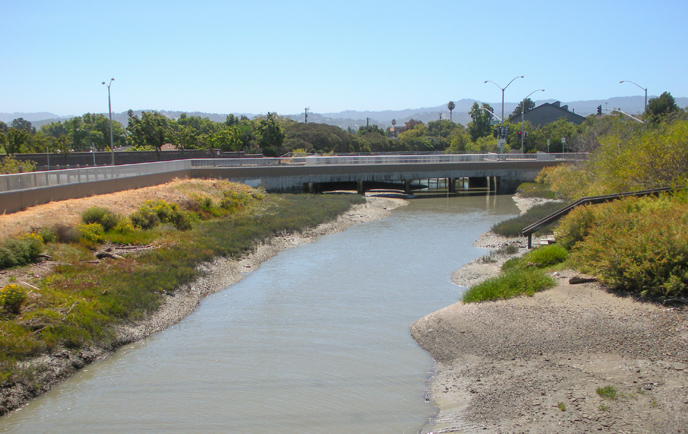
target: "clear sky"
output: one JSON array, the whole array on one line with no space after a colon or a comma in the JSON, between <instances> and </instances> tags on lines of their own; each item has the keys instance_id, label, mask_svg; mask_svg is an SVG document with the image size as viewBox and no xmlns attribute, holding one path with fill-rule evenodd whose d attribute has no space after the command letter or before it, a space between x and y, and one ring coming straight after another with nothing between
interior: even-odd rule
<instances>
[{"instance_id":1,"label":"clear sky","mask_svg":"<svg viewBox=\"0 0 688 434\"><path fill-rule=\"evenodd\" d=\"M668 90L675 97L688 97L688 2L684 0L646 1L585 0L567 1L436 0L431 2L358 0L341 1L199 0L193 1L3 0L0 9L0 112L51 112L62 116L107 111L107 88L100 83L115 78L111 88L113 113L134 109L198 111L213 113L301 113L307 105L315 113L431 107L466 98L493 103L501 102L501 90L486 79L505 87L513 77L520 76L505 91L506 102L519 101L535 89L545 88L530 98L571 101L642 95L644 90L619 80L631 80L648 89L650 97Z\"/></svg>"}]
</instances>

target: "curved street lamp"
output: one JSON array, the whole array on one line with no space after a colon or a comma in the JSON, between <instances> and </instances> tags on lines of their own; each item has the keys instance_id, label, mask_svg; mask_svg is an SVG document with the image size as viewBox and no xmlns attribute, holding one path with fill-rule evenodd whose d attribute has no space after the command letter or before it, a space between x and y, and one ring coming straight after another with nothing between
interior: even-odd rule
<instances>
[{"instance_id":1,"label":"curved street lamp","mask_svg":"<svg viewBox=\"0 0 688 434\"><path fill-rule=\"evenodd\" d=\"M644 88L636 83L632 81L626 80L621 80L620 83L628 82L631 83L644 90L645 95L644 106L644 111L646 111L647 107L647 88Z\"/></svg>"},{"instance_id":2,"label":"curved street lamp","mask_svg":"<svg viewBox=\"0 0 688 434\"><path fill-rule=\"evenodd\" d=\"M109 111L110 131L110 135L111 159L111 165L114 166L115 164L114 150L113 141L112 115L111 108L111 104L110 87L115 78L111 78L108 84L103 80L102 84L107 86L108 90L108 101Z\"/></svg>"},{"instance_id":3,"label":"curved street lamp","mask_svg":"<svg viewBox=\"0 0 688 434\"><path fill-rule=\"evenodd\" d=\"M504 93L505 91L509 86L512 82L519 78L524 78L523 74L522 76L517 76L515 77L504 87L499 86L496 82L489 80L485 80L484 83L486 83L490 82L494 84L501 90L502 94L502 106L501 115L502 113L501 125L503 128L504 120L503 122L504 116Z\"/></svg>"},{"instance_id":4,"label":"curved street lamp","mask_svg":"<svg viewBox=\"0 0 688 434\"><path fill-rule=\"evenodd\" d=\"M545 89L538 89L532 92L523 99L522 110L522 124L521 129L522 127L521 142L521 154L524 154L524 145L525 127L524 120L525 106L525 102L530 96L536 92L541 91L545 91Z\"/></svg>"}]
</instances>

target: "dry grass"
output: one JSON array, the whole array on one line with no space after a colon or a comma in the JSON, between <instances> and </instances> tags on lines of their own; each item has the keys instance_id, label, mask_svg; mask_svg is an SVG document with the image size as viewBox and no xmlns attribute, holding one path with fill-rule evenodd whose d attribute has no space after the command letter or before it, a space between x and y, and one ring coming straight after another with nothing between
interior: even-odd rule
<instances>
[{"instance_id":1,"label":"dry grass","mask_svg":"<svg viewBox=\"0 0 688 434\"><path fill-rule=\"evenodd\" d=\"M211 180L183 180L177 179L162 185L76 199L64 200L36 206L14 213L0 215L0 239L12 237L43 227L49 227L59 224L74 226L81 222L81 213L90 207L96 206L106 208L112 212L124 215L129 215L137 209L145 200L158 199L178 203L188 197L187 191L190 184L194 186L193 190L212 191L215 184L223 181Z\"/></svg>"}]
</instances>

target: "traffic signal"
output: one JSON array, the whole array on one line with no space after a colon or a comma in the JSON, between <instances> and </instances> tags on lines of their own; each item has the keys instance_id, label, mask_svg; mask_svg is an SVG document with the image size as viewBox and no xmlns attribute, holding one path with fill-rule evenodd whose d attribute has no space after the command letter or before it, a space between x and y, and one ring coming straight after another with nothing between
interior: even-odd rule
<instances>
[{"instance_id":1,"label":"traffic signal","mask_svg":"<svg viewBox=\"0 0 688 434\"><path fill-rule=\"evenodd\" d=\"M498 138L499 134L499 128L495 128L493 132L493 136L494 138Z\"/></svg>"},{"instance_id":2,"label":"traffic signal","mask_svg":"<svg viewBox=\"0 0 688 434\"><path fill-rule=\"evenodd\" d=\"M602 114L602 107L600 104L597 108L597 116L601 116Z\"/></svg>"},{"instance_id":3,"label":"traffic signal","mask_svg":"<svg viewBox=\"0 0 688 434\"><path fill-rule=\"evenodd\" d=\"M522 131L518 131L518 138L520 139L522 136Z\"/></svg>"}]
</instances>

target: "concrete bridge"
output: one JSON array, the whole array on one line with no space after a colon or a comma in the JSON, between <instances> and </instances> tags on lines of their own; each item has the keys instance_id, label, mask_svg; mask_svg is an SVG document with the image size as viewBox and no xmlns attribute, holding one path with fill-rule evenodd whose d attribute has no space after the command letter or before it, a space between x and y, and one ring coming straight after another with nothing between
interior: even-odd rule
<instances>
[{"instance_id":1,"label":"concrete bridge","mask_svg":"<svg viewBox=\"0 0 688 434\"><path fill-rule=\"evenodd\" d=\"M534 180L542 168L581 158L580 154L512 154L508 155L484 154L463 155L406 155L384 156L328 157L309 157L282 159L274 159L275 164L265 167L225 166L218 160L193 160L193 177L214 177L263 186L267 191L282 192L319 192L337 189L356 189L360 194L380 184L397 184L409 194L414 180L445 179L450 192L456 189L456 181L460 179L467 183L469 188L487 188L498 193L514 193L520 183Z\"/></svg>"},{"instance_id":2,"label":"concrete bridge","mask_svg":"<svg viewBox=\"0 0 688 434\"><path fill-rule=\"evenodd\" d=\"M175 178L220 178L262 187L269 192L315 192L351 186L362 193L380 183L397 183L409 192L414 180L445 179L451 191L459 179L465 179L470 187L486 187L498 193L513 193L520 182L533 181L542 168L584 158L581 154L540 154L492 154L360 156L277 158L196 159L114 166L103 166L18 174L0 175L0 212L13 212L35 205L51 201L83 197L160 184Z\"/></svg>"}]
</instances>

